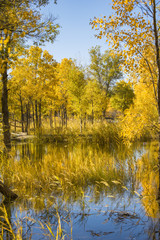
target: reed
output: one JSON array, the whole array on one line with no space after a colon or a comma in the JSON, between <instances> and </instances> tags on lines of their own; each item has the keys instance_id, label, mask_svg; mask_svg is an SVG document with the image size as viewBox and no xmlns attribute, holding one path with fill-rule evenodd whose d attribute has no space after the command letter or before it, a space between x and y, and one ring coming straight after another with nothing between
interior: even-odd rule
<instances>
[{"instance_id":1,"label":"reed","mask_svg":"<svg viewBox=\"0 0 160 240\"><path fill-rule=\"evenodd\" d=\"M6 239L11 240L15 240L32 239L32 237L36 238L36 233L33 233L27 230L29 229L34 226L34 227L38 229L37 238L40 233L41 233L42 238L44 237L45 239L52 240L50 239L57 240L64 240L66 235L65 231L62 228L62 223L61 218L58 212L58 208L56 208L56 213L55 217L57 220L55 224L51 224L49 221L37 220L28 216L27 215L23 217L17 216L17 213L15 214L14 221L10 218L8 211L8 206L4 205L0 207L0 225L1 229L0 234L0 239L2 240Z\"/></svg>"},{"instance_id":2,"label":"reed","mask_svg":"<svg viewBox=\"0 0 160 240\"><path fill-rule=\"evenodd\" d=\"M104 187L107 192L114 184L112 181L119 179L120 182L125 182L127 178L127 174L125 170L125 161L122 167L121 160L115 159L112 154L100 152L92 147L85 148L85 145L81 144L73 148L71 152L65 148L61 148L61 150L57 147L53 148L52 146L48 147L48 153L45 154L42 159L36 160L31 160L26 157L23 159L17 160L12 157L6 159L2 158L0 163L1 173L1 177L5 182L8 186L14 186L14 191L20 196L29 195L33 196L39 193L44 193L61 192L69 194L69 192L74 192L78 193L80 189L86 189L90 186L94 186L97 182ZM104 184L105 181L108 185L108 189Z\"/></svg>"},{"instance_id":3,"label":"reed","mask_svg":"<svg viewBox=\"0 0 160 240\"><path fill-rule=\"evenodd\" d=\"M118 123L103 121L96 121L93 125L89 122L81 130L79 126L79 121L77 120L69 120L68 123L67 127L56 126L56 127L51 129L46 123L44 123L42 128L38 130L37 129L37 134L38 138L44 142L76 142L80 141L84 139L91 142L95 142L102 145L103 144L108 144L119 145L122 141L119 125Z\"/></svg>"}]
</instances>

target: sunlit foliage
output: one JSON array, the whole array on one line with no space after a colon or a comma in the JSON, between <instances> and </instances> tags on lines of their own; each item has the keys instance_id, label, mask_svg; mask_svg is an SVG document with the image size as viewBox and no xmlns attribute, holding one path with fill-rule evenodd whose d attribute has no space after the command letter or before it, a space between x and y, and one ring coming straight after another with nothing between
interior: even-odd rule
<instances>
[{"instance_id":1,"label":"sunlit foliage","mask_svg":"<svg viewBox=\"0 0 160 240\"><path fill-rule=\"evenodd\" d=\"M111 100L111 104L114 108L123 112L130 107L133 103L134 95L135 97L134 92L130 85L131 84L128 84L124 81L120 81L122 82L119 82L113 87Z\"/></svg>"}]
</instances>

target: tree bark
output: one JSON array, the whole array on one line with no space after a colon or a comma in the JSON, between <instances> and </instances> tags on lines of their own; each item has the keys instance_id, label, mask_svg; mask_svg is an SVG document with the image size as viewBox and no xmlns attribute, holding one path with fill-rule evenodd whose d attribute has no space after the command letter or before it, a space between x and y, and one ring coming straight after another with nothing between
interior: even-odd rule
<instances>
[{"instance_id":1,"label":"tree bark","mask_svg":"<svg viewBox=\"0 0 160 240\"><path fill-rule=\"evenodd\" d=\"M56 128L57 124L56 125L56 120L57 112L55 110L54 115L54 128Z\"/></svg>"},{"instance_id":2,"label":"tree bark","mask_svg":"<svg viewBox=\"0 0 160 240\"><path fill-rule=\"evenodd\" d=\"M93 103L93 99L92 102L92 126L94 122L94 116Z\"/></svg>"},{"instance_id":3,"label":"tree bark","mask_svg":"<svg viewBox=\"0 0 160 240\"><path fill-rule=\"evenodd\" d=\"M28 135L29 122L29 102L26 106L26 126L25 130L27 133Z\"/></svg>"},{"instance_id":4,"label":"tree bark","mask_svg":"<svg viewBox=\"0 0 160 240\"><path fill-rule=\"evenodd\" d=\"M5 197L7 201L12 201L16 199L18 197L17 194L16 194L12 191L4 184L0 181L0 191Z\"/></svg>"},{"instance_id":5,"label":"tree bark","mask_svg":"<svg viewBox=\"0 0 160 240\"><path fill-rule=\"evenodd\" d=\"M24 118L23 105L21 94L20 92L20 96L21 110L21 118L22 128L22 132L24 132Z\"/></svg>"},{"instance_id":6,"label":"tree bark","mask_svg":"<svg viewBox=\"0 0 160 240\"><path fill-rule=\"evenodd\" d=\"M14 123L14 129L16 133L16 125L17 123L15 118Z\"/></svg>"},{"instance_id":7,"label":"tree bark","mask_svg":"<svg viewBox=\"0 0 160 240\"><path fill-rule=\"evenodd\" d=\"M34 111L34 105L32 101L32 116L34 131L35 129L35 119L34 114L35 116Z\"/></svg>"},{"instance_id":8,"label":"tree bark","mask_svg":"<svg viewBox=\"0 0 160 240\"><path fill-rule=\"evenodd\" d=\"M37 103L37 99L35 102L35 108L36 122L36 127L38 127L38 114Z\"/></svg>"},{"instance_id":9,"label":"tree bark","mask_svg":"<svg viewBox=\"0 0 160 240\"><path fill-rule=\"evenodd\" d=\"M67 129L67 125L68 121L67 122L68 118L67 120L68 115L67 117L67 110L65 106L64 113L65 125Z\"/></svg>"},{"instance_id":10,"label":"tree bark","mask_svg":"<svg viewBox=\"0 0 160 240\"><path fill-rule=\"evenodd\" d=\"M52 109L50 111L50 127L52 130L53 126L53 122Z\"/></svg>"},{"instance_id":11,"label":"tree bark","mask_svg":"<svg viewBox=\"0 0 160 240\"><path fill-rule=\"evenodd\" d=\"M80 122L80 133L82 133L82 128L83 122L82 117L81 115Z\"/></svg>"},{"instance_id":12,"label":"tree bark","mask_svg":"<svg viewBox=\"0 0 160 240\"><path fill-rule=\"evenodd\" d=\"M62 126L61 124L63 130L64 122L64 116L63 105L61 108L61 122Z\"/></svg>"},{"instance_id":13,"label":"tree bark","mask_svg":"<svg viewBox=\"0 0 160 240\"><path fill-rule=\"evenodd\" d=\"M159 26L157 22L156 15L156 5L155 0L153 0L153 21L154 37L155 42L156 58L157 68L158 72L157 83L157 93L158 109L158 115L159 115L158 119L158 123L159 131L158 129L159 146L159 151L158 155L159 167L159 180L160 178L160 63L159 42L158 43L159 38L158 33L158 29L157 29ZM160 199L160 181L159 184L159 192L158 199Z\"/></svg>"},{"instance_id":14,"label":"tree bark","mask_svg":"<svg viewBox=\"0 0 160 240\"><path fill-rule=\"evenodd\" d=\"M7 149L11 149L11 140L10 129L9 118L8 101L8 97L7 80L7 62L4 62L3 65L3 69L4 69L2 73L2 86L3 84L2 89L2 115L3 131L4 143Z\"/></svg>"},{"instance_id":15,"label":"tree bark","mask_svg":"<svg viewBox=\"0 0 160 240\"><path fill-rule=\"evenodd\" d=\"M38 105L39 107L39 111L38 122L38 126L40 129L42 124L41 115L41 99Z\"/></svg>"},{"instance_id":16,"label":"tree bark","mask_svg":"<svg viewBox=\"0 0 160 240\"><path fill-rule=\"evenodd\" d=\"M156 60L158 72L157 87L158 108L159 118L159 125L160 123L160 56L159 49L160 51L159 46L158 39L159 39L157 27L158 27L156 16L156 5L155 0L153 0L153 16L154 32L155 45L156 55ZM160 129L159 131L159 141L160 139Z\"/></svg>"},{"instance_id":17,"label":"tree bark","mask_svg":"<svg viewBox=\"0 0 160 240\"><path fill-rule=\"evenodd\" d=\"M86 129L86 114L85 112L84 123L84 129Z\"/></svg>"}]
</instances>

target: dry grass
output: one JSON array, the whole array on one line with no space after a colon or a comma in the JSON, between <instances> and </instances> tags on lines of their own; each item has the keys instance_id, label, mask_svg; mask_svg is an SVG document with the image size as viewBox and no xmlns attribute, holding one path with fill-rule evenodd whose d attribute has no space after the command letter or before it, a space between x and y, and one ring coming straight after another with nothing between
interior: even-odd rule
<instances>
[{"instance_id":1,"label":"dry grass","mask_svg":"<svg viewBox=\"0 0 160 240\"><path fill-rule=\"evenodd\" d=\"M14 186L14 190L19 196L30 195L34 196L40 193L50 193L54 192L61 193L66 193L68 196L70 192L79 193L80 189L86 189L91 186L102 183L101 185L104 186L105 181L108 185L107 192L113 184L112 180L118 180L123 183L126 180L127 176L125 169L125 163L121 164L120 160L116 160L112 155L107 152L96 150L96 144L95 148L91 146L86 147L86 143L73 146L71 151L66 149L65 147L59 148L55 146L51 145L48 148L48 153L44 154L42 159L30 161L26 156L24 159L17 160L12 157L6 159L2 158L0 164L1 174L1 178L5 180L6 184L10 186Z\"/></svg>"}]
</instances>

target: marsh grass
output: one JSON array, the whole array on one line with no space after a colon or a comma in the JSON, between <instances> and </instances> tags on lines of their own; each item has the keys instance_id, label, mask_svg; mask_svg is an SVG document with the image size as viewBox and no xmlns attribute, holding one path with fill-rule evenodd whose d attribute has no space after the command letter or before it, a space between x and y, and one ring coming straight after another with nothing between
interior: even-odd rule
<instances>
[{"instance_id":1,"label":"marsh grass","mask_svg":"<svg viewBox=\"0 0 160 240\"><path fill-rule=\"evenodd\" d=\"M46 192L52 194L52 192L61 193L68 195L71 191L79 195L80 194L90 186L98 184L107 192L115 185L113 181L118 180L121 184L127 180L127 175L125 169L125 161L123 165L111 155L97 151L93 148L89 148L85 151L85 146L79 144L79 148L75 147L72 151L68 151L67 149L63 148L61 150L57 148L53 149L52 148L48 149L48 153L44 154L43 158L36 161L32 161L26 157L23 159L17 160L12 157L6 159L2 159L0 163L1 172L1 176L9 186L12 185L14 186L14 191L20 196L28 195L28 194L32 196L41 194Z\"/></svg>"},{"instance_id":2,"label":"marsh grass","mask_svg":"<svg viewBox=\"0 0 160 240\"><path fill-rule=\"evenodd\" d=\"M9 216L8 210L8 206L4 205L0 207L0 225L1 229L0 234L0 239L2 240L6 239L11 240L21 240L26 239L28 240L36 237L36 234L42 234L40 235L44 237L44 239L53 240L53 239L58 240L64 240L66 235L65 231L62 228L62 223L61 218L58 212L58 208L56 208L55 220L56 219L57 219L55 224L51 224L49 221L45 221L32 218L28 216L27 215L23 217L17 216L17 212L15 215L14 220ZM37 233L33 233L30 228L34 226L36 230L37 228ZM71 232L72 230L72 225L71 227Z\"/></svg>"},{"instance_id":3,"label":"marsh grass","mask_svg":"<svg viewBox=\"0 0 160 240\"><path fill-rule=\"evenodd\" d=\"M97 121L93 124L92 125L89 121L88 124L84 127L83 128L81 132L80 130L79 123L80 122L74 119L69 121L67 127L64 126L63 129L61 126L50 129L46 122L44 123L42 128L36 132L39 139L40 139L44 142L77 142L82 140L83 139L87 140L91 142L95 142L99 144L112 144L117 145L121 144L122 140L118 123L103 121Z\"/></svg>"},{"instance_id":4,"label":"marsh grass","mask_svg":"<svg viewBox=\"0 0 160 240\"><path fill-rule=\"evenodd\" d=\"M105 148L100 151L101 147L98 147L97 143L89 145L85 141L80 144L72 145L62 144L61 148L55 144L48 145L46 153L43 148L41 151L45 152L42 156L31 158L25 154L22 158L22 146L18 149L20 156L19 158L15 158L14 148L8 157L2 156L0 161L1 177L2 179L19 197L18 201L25 206L25 202L29 201L30 207L39 211L41 211L54 205L54 212L51 214L55 215L56 221L56 225L51 224L49 220L45 221L34 218L24 217L32 224L39 228L42 233L48 239L65 239L65 232L63 229L63 219L60 213L60 206L56 203L56 199L60 199L65 202L72 203L76 200L81 206L83 210L86 206L86 194L94 197L89 200L98 201L103 193L110 198L115 198L117 193L123 195L125 188L131 176L126 169L127 169L128 163L131 167L132 162L130 158L130 163L126 162L126 157L124 149L122 148L119 155L116 157ZM12 235L12 239L32 239L32 232L25 238L23 238L24 232L25 231L23 222L24 218L21 221L17 216L14 224L6 226L2 228ZM70 239L72 239L72 222L70 222ZM31 145L30 150L37 151L35 145ZM25 144L26 154L28 149L29 148ZM4 237L4 231L0 234ZM37 146L38 151L41 149Z\"/></svg>"}]
</instances>

